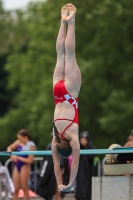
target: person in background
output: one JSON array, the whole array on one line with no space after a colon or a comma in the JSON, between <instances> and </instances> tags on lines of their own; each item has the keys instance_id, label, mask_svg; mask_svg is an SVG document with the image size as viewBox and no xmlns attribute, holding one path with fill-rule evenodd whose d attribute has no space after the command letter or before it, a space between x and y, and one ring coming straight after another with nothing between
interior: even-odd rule
<instances>
[{"instance_id":1,"label":"person in background","mask_svg":"<svg viewBox=\"0 0 133 200\"><path fill-rule=\"evenodd\" d=\"M60 164L62 176L63 183L64 185L68 185L69 181L69 176L70 178L69 173L70 175L68 163L69 161L68 162L69 157L67 158L65 158L61 157ZM61 192L60 194L62 195L60 195L62 199L65 197L66 192ZM58 187L57 188L58 190Z\"/></svg>"},{"instance_id":2,"label":"person in background","mask_svg":"<svg viewBox=\"0 0 133 200\"><path fill-rule=\"evenodd\" d=\"M18 156L12 155L11 158L12 160L15 164L13 172L13 181L15 189L15 191L13 197L14 200L18 200L18 194L20 187L21 186L24 192L24 200L28 200L29 198L29 188L28 183L30 175L30 166L33 162L34 160L34 156L32 155L22 155ZM30 135L28 131L24 129L21 129L17 134L17 140L7 147L7 151L11 151L10 152L16 149L19 151L33 151L37 148L36 147L33 141L31 141L31 139Z\"/></svg>"},{"instance_id":3,"label":"person in background","mask_svg":"<svg viewBox=\"0 0 133 200\"><path fill-rule=\"evenodd\" d=\"M127 141L124 145L124 147L133 147L133 129L132 129L129 136L128 135Z\"/></svg>"},{"instance_id":4,"label":"person in background","mask_svg":"<svg viewBox=\"0 0 133 200\"><path fill-rule=\"evenodd\" d=\"M60 161L60 165L62 177L63 184L66 185L69 183L69 173L68 162L68 158L65 158L61 157ZM56 181L56 188L55 199L53 200L60 200L64 198L66 193L67 192L61 192L58 190L58 186Z\"/></svg>"},{"instance_id":5,"label":"person in background","mask_svg":"<svg viewBox=\"0 0 133 200\"><path fill-rule=\"evenodd\" d=\"M59 190L58 192L58 187L55 176L54 171L54 166L53 162L52 155L46 155L45 157L44 155L44 160L40 176L39 193L39 195L45 199L46 200L52 200L53 198L54 197L54 200L61 200L59 199L64 198L65 194L64 191L62 194ZM64 184L68 184L69 179L68 174L68 159L61 158L60 166L61 170L62 177L63 183ZM51 150L51 143L49 143L46 148L46 150ZM51 139L53 139L53 133L51 133ZM54 196L55 195L55 198Z\"/></svg>"},{"instance_id":6,"label":"person in background","mask_svg":"<svg viewBox=\"0 0 133 200\"><path fill-rule=\"evenodd\" d=\"M93 165L93 159L95 155L91 155L90 154L86 155L80 155L79 166L76 181L76 191L75 196L77 200L91 200L91 193L92 183ZM80 135L80 139L79 137L80 143L80 149L93 149L95 148L91 140L88 132L87 131L83 131Z\"/></svg>"},{"instance_id":7,"label":"person in background","mask_svg":"<svg viewBox=\"0 0 133 200\"><path fill-rule=\"evenodd\" d=\"M39 190L39 195L45 199L46 200L52 200L54 195L56 191L56 181L54 171L52 155L45 155L43 159L43 165L41 171L40 177ZM51 150L51 145L53 144L49 143L46 148L46 150ZM53 137L53 133L51 133L51 140Z\"/></svg>"},{"instance_id":8,"label":"person in background","mask_svg":"<svg viewBox=\"0 0 133 200\"><path fill-rule=\"evenodd\" d=\"M133 138L133 128L130 133L130 134Z\"/></svg>"}]
</instances>

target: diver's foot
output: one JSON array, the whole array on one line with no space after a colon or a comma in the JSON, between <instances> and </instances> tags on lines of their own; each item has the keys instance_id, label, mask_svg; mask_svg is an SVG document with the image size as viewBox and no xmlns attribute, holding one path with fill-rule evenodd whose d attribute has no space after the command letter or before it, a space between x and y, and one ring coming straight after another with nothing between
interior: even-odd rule
<instances>
[{"instance_id":1,"label":"diver's foot","mask_svg":"<svg viewBox=\"0 0 133 200\"><path fill-rule=\"evenodd\" d=\"M69 15L66 19L67 22L70 23L74 22L75 20L75 15L77 10L76 7L72 4L68 4L69 11Z\"/></svg>"},{"instance_id":2,"label":"diver's foot","mask_svg":"<svg viewBox=\"0 0 133 200\"><path fill-rule=\"evenodd\" d=\"M66 22L66 18L67 18L69 13L68 4L66 4L66 5L62 7L61 11L62 21L65 22Z\"/></svg>"}]
</instances>

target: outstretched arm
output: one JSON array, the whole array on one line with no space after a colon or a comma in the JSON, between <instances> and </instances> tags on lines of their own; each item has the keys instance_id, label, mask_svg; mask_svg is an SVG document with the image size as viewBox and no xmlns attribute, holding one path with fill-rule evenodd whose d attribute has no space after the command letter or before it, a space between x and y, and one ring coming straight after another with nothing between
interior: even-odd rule
<instances>
[{"instance_id":1,"label":"outstretched arm","mask_svg":"<svg viewBox=\"0 0 133 200\"><path fill-rule=\"evenodd\" d=\"M58 190L62 190L64 187L62 180L62 175L60 167L60 156L57 151L56 149L55 142L56 144L55 140L55 136L52 141L52 153L54 165L54 172L56 177L58 188Z\"/></svg>"},{"instance_id":2,"label":"outstretched arm","mask_svg":"<svg viewBox=\"0 0 133 200\"><path fill-rule=\"evenodd\" d=\"M70 144L72 148L72 158L73 156L71 167L71 172L70 177L69 184L62 189L61 191L64 192L71 190L71 189L73 186L75 179L77 175L79 162L80 152L80 148L78 134L77 136L73 135L72 139L70 143Z\"/></svg>"}]
</instances>

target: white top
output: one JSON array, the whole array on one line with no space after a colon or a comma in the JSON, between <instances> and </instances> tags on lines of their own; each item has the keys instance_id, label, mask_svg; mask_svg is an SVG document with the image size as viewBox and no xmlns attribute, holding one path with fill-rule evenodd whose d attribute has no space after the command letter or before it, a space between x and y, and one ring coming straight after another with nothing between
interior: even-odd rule
<instances>
[{"instance_id":1,"label":"white top","mask_svg":"<svg viewBox=\"0 0 133 200\"><path fill-rule=\"evenodd\" d=\"M34 147L36 151L36 146L34 142L33 141L29 141L22 147L22 151L29 151L31 146L35 146Z\"/></svg>"}]
</instances>

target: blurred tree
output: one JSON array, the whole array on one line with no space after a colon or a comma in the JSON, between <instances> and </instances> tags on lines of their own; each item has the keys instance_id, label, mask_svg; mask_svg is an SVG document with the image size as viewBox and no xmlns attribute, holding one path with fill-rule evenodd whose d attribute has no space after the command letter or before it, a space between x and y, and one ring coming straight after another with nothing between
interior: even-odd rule
<instances>
[{"instance_id":1,"label":"blurred tree","mask_svg":"<svg viewBox=\"0 0 133 200\"><path fill-rule=\"evenodd\" d=\"M87 120L89 123L90 130L95 141L98 146L106 147L112 143L116 142L122 145L125 141L132 127L132 115L133 117L132 108L133 105L132 102L133 97L132 92L133 84L131 80L131 76L133 72L133 68L131 67L133 62L133 28L132 21L133 13L131 8L133 3L130 1L126 2L122 0L118 2L106 0L101 2L97 1L90 2L90 6L88 5L89 12L86 11L86 20L83 20L83 22L88 21L88 40L84 45L84 49L81 51L85 54L78 57L85 58L87 62L85 66L86 70L83 71L87 74L83 74L83 82L81 94L82 95L86 94L86 98L82 97L83 104L78 105L87 105L88 109L82 107L80 115L82 117L84 112L85 113L88 112L88 117L84 125L87 129Z\"/></svg>"},{"instance_id":2,"label":"blurred tree","mask_svg":"<svg viewBox=\"0 0 133 200\"><path fill-rule=\"evenodd\" d=\"M83 0L85 2L73 0L73 4L77 5L76 26L76 52L77 58L82 74L83 80L79 100L80 131L86 130L90 131L91 136L94 143L97 148L106 148L112 143L116 142L122 145L125 141L129 132L132 127L132 109L133 105L132 101L133 97L132 91L133 85L132 80L133 64L133 29L132 20L133 16L131 0L127 1L121 0L119 2L107 0ZM31 3L26 11L17 11L14 18L13 41L12 51L8 57L8 61L5 66L7 72L10 76L8 80L8 91L15 91L13 101L7 114L0 119L0 126L1 132L5 134L0 136L2 143L1 149L5 147L9 142L13 141L16 136L17 131L22 128L26 128L31 132L36 143L39 148L44 148L50 138L50 134L52 130L52 124L54 105L52 94L52 77L56 60L55 44L60 22L60 8L68 2L66 0L58 1L48 0L41 3Z\"/></svg>"},{"instance_id":3,"label":"blurred tree","mask_svg":"<svg viewBox=\"0 0 133 200\"><path fill-rule=\"evenodd\" d=\"M12 37L11 33L12 27L12 18L10 12L5 11L3 8L2 1L0 0L0 31L1 29L0 36L1 34L0 39L0 116L2 116L5 114L9 107L11 100L11 92L7 91L7 87L6 89L7 84L8 74L5 70L4 66L7 61L7 58L8 56L11 52Z\"/></svg>"}]
</instances>

